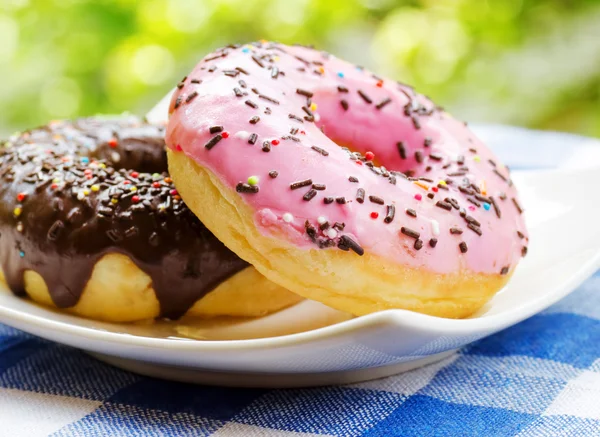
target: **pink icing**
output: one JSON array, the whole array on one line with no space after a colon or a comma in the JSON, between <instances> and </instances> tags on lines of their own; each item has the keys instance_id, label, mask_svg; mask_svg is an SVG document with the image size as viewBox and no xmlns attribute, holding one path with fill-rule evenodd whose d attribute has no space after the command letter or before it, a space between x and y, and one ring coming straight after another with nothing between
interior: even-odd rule
<instances>
[{"instance_id":1,"label":"pink icing","mask_svg":"<svg viewBox=\"0 0 600 437\"><path fill-rule=\"evenodd\" d=\"M263 234L270 235L275 231L299 247L310 249L331 240L333 247L322 250L335 250L342 234L349 237L368 252L411 267L423 267L439 273L453 272L465 268L484 273L500 273L503 268L516 265L526 244L524 221L515 203L517 192L510 179L508 171L469 129L407 86L377 76L330 55L307 48L267 43L225 48L209 55L197 65L173 96L167 138L169 147L185 154L220 177L223 183L232 189L255 175L259 179L257 193L239 192L240 197L255 210L254 223ZM399 175L383 176L372 171L362 157L360 166L339 144L349 146L355 152L374 154L377 165L400 172L413 171L415 177L425 177L435 182L412 181ZM472 195L458 190L468 182L485 189L486 195L494 199L501 216ZM468 222L457 209L445 210L435 205L446 198L453 198L458 206L480 223L481 236L468 227ZM291 190L290 184L310 178L316 184L327 186L309 201L302 199L311 186ZM401 232L402 226L418 232L423 244L420 250L415 249L415 239ZM337 222L346 224L343 230L319 229L319 217L331 225ZM315 123L305 119L307 99L317 105L314 111ZM395 218L389 223L385 222L387 205L395 205ZM205 145L216 135L226 136L209 150ZM304 227L307 220L319 233L311 238ZM346 204L324 202L325 197L346 198ZM263 142L280 141L268 152L263 152ZM364 203L359 203L356 198L359 187L366 191ZM223 126L226 134L209 132L212 126ZM404 143L407 158L402 158L397 144ZM369 195L383 199L384 205L370 202ZM258 136L253 146L248 141L251 132ZM326 157L311 147L316 146L329 153ZM451 234L450 228L461 228L463 234ZM311 100L297 89L314 93ZM410 208L417 212L416 218L404 212ZM458 245L466 242L467 250L464 254ZM447 179L446 190L436 185ZM435 249L429 243L431 238L438 239ZM253 116L261 117L256 124L249 123ZM275 179L268 175L273 169L279 173ZM416 152L423 154L422 162L418 159ZM368 103L359 90L373 102ZM349 177L357 178L358 182L350 182ZM290 113L302 120L290 118Z\"/></svg>"}]
</instances>

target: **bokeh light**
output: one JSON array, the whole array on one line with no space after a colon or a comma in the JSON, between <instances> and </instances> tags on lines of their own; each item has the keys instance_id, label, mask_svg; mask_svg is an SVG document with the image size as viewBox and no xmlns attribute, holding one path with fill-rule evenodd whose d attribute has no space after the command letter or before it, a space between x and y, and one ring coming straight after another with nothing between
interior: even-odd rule
<instances>
[{"instance_id":1,"label":"bokeh light","mask_svg":"<svg viewBox=\"0 0 600 437\"><path fill-rule=\"evenodd\" d=\"M537 128L571 131L600 137L600 2L588 0L555 1L549 0L143 0L4 0L0 1L0 96L5 108L0 113L0 133L3 137L14 131L45 123L51 118L129 111L144 114L208 51L231 42L247 42L262 38L311 44L390 77L411 84L457 116L472 121L516 124Z\"/></svg>"}]
</instances>

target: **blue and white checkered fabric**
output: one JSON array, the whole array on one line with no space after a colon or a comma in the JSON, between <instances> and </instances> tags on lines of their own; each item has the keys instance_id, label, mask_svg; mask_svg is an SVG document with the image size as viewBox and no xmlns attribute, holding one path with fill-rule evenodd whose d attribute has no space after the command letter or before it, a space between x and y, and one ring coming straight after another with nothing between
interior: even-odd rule
<instances>
[{"instance_id":1,"label":"blue and white checkered fabric","mask_svg":"<svg viewBox=\"0 0 600 437\"><path fill-rule=\"evenodd\" d=\"M325 388L280 390L238 389L195 386L140 377L102 364L80 351L46 341L0 325L0 437L69 436L316 436L600 436L600 276L599 272L571 295L546 311L500 333L477 342L441 362L393 377L352 385Z\"/></svg>"}]
</instances>

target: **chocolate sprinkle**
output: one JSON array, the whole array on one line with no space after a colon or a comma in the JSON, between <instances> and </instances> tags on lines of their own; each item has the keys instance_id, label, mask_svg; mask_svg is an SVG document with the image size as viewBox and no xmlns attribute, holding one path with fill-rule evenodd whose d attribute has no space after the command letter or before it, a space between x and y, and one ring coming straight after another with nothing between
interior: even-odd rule
<instances>
[{"instance_id":1,"label":"chocolate sprinkle","mask_svg":"<svg viewBox=\"0 0 600 437\"><path fill-rule=\"evenodd\" d=\"M218 134L210 139L204 146L207 150L210 150L218 144L223 138L224 137L220 134Z\"/></svg>"},{"instance_id":2,"label":"chocolate sprinkle","mask_svg":"<svg viewBox=\"0 0 600 437\"><path fill-rule=\"evenodd\" d=\"M363 188L359 188L357 191L356 195L356 199L360 204L364 203L365 194L365 190Z\"/></svg>"},{"instance_id":3,"label":"chocolate sprinkle","mask_svg":"<svg viewBox=\"0 0 600 437\"><path fill-rule=\"evenodd\" d=\"M256 124L260 121L260 117L258 116L253 116L249 121L250 124Z\"/></svg>"},{"instance_id":4,"label":"chocolate sprinkle","mask_svg":"<svg viewBox=\"0 0 600 437\"><path fill-rule=\"evenodd\" d=\"M377 204L382 205L385 203L383 199L377 196L371 195L369 196L369 200L373 203Z\"/></svg>"},{"instance_id":5,"label":"chocolate sprinkle","mask_svg":"<svg viewBox=\"0 0 600 437\"><path fill-rule=\"evenodd\" d=\"M324 203L326 204L330 204L334 202L334 198L332 197L325 197L324 199Z\"/></svg>"},{"instance_id":6,"label":"chocolate sprinkle","mask_svg":"<svg viewBox=\"0 0 600 437\"><path fill-rule=\"evenodd\" d=\"M269 176L274 179L275 177L276 179L279 174L277 171L273 170L269 172Z\"/></svg>"},{"instance_id":7,"label":"chocolate sprinkle","mask_svg":"<svg viewBox=\"0 0 600 437\"><path fill-rule=\"evenodd\" d=\"M501 275L504 275L508 274L509 270L509 266L506 266L502 267L502 268L500 272Z\"/></svg>"},{"instance_id":8,"label":"chocolate sprinkle","mask_svg":"<svg viewBox=\"0 0 600 437\"><path fill-rule=\"evenodd\" d=\"M293 190L311 185L312 185L313 182L312 179L305 179L307 180L298 181L291 184L290 183L290 188Z\"/></svg>"},{"instance_id":9,"label":"chocolate sprinkle","mask_svg":"<svg viewBox=\"0 0 600 437\"><path fill-rule=\"evenodd\" d=\"M350 176L348 179L349 181L353 183L357 183L359 182L358 178L354 177L355 176Z\"/></svg>"},{"instance_id":10,"label":"chocolate sprinkle","mask_svg":"<svg viewBox=\"0 0 600 437\"><path fill-rule=\"evenodd\" d=\"M251 185L244 183L239 182L236 186L236 191L240 193L250 193L254 194L259 192L259 187L255 185Z\"/></svg>"},{"instance_id":11,"label":"chocolate sprinkle","mask_svg":"<svg viewBox=\"0 0 600 437\"><path fill-rule=\"evenodd\" d=\"M341 105L344 110L347 111L349 109L349 105L347 101L343 99L340 102Z\"/></svg>"},{"instance_id":12,"label":"chocolate sprinkle","mask_svg":"<svg viewBox=\"0 0 600 437\"><path fill-rule=\"evenodd\" d=\"M462 241L464 242L459 243L459 248L462 254L466 253L468 251L468 247L466 243L466 242Z\"/></svg>"},{"instance_id":13,"label":"chocolate sprinkle","mask_svg":"<svg viewBox=\"0 0 600 437\"><path fill-rule=\"evenodd\" d=\"M338 248L347 251L350 249L360 256L364 255L364 249L357 243L351 238L345 235L342 235L338 243Z\"/></svg>"},{"instance_id":14,"label":"chocolate sprinkle","mask_svg":"<svg viewBox=\"0 0 600 437\"><path fill-rule=\"evenodd\" d=\"M375 106L376 108L376 109L380 110L390 103L392 102L391 98L387 97L389 98L386 98L380 102Z\"/></svg>"},{"instance_id":15,"label":"chocolate sprinkle","mask_svg":"<svg viewBox=\"0 0 600 437\"><path fill-rule=\"evenodd\" d=\"M435 248L437 244L438 240L435 238L431 238L429 241L429 243L430 247Z\"/></svg>"},{"instance_id":16,"label":"chocolate sprinkle","mask_svg":"<svg viewBox=\"0 0 600 437\"><path fill-rule=\"evenodd\" d=\"M468 222L467 227L476 233L480 236L482 235L482 231L480 227L479 227L473 223L469 223Z\"/></svg>"},{"instance_id":17,"label":"chocolate sprinkle","mask_svg":"<svg viewBox=\"0 0 600 437\"><path fill-rule=\"evenodd\" d=\"M264 141L262 147L262 151L265 152L270 152L271 150L271 145L270 141Z\"/></svg>"},{"instance_id":18,"label":"chocolate sprinkle","mask_svg":"<svg viewBox=\"0 0 600 437\"><path fill-rule=\"evenodd\" d=\"M196 90L186 97L185 101L187 103L191 102L194 98L198 96L198 92Z\"/></svg>"},{"instance_id":19,"label":"chocolate sprinkle","mask_svg":"<svg viewBox=\"0 0 600 437\"><path fill-rule=\"evenodd\" d=\"M406 210L406 214L412 217L416 218L417 216L416 210L409 208L407 209Z\"/></svg>"},{"instance_id":20,"label":"chocolate sprinkle","mask_svg":"<svg viewBox=\"0 0 600 437\"><path fill-rule=\"evenodd\" d=\"M335 199L338 204L346 204L346 200L345 197L341 196L343 197L338 197Z\"/></svg>"},{"instance_id":21,"label":"chocolate sprinkle","mask_svg":"<svg viewBox=\"0 0 600 437\"><path fill-rule=\"evenodd\" d=\"M299 89L296 89L296 93L304 96L308 98L310 98L314 95L313 94L312 92L301 89L297 88Z\"/></svg>"},{"instance_id":22,"label":"chocolate sprinkle","mask_svg":"<svg viewBox=\"0 0 600 437\"><path fill-rule=\"evenodd\" d=\"M329 152L319 147L313 145L312 147L311 145L311 149L318 152L319 153L324 156L328 156L329 154Z\"/></svg>"},{"instance_id":23,"label":"chocolate sprinkle","mask_svg":"<svg viewBox=\"0 0 600 437\"><path fill-rule=\"evenodd\" d=\"M405 227L401 227L401 233L409 237L417 239L420 237L420 233L409 228Z\"/></svg>"},{"instance_id":24,"label":"chocolate sprinkle","mask_svg":"<svg viewBox=\"0 0 600 437\"><path fill-rule=\"evenodd\" d=\"M367 104L371 104L372 103L372 99L361 90L359 90L357 91L360 96Z\"/></svg>"},{"instance_id":25,"label":"chocolate sprinkle","mask_svg":"<svg viewBox=\"0 0 600 437\"><path fill-rule=\"evenodd\" d=\"M319 184L313 183L312 186L313 189L320 191L322 191L326 189L326 185L324 184Z\"/></svg>"},{"instance_id":26,"label":"chocolate sprinkle","mask_svg":"<svg viewBox=\"0 0 600 437\"><path fill-rule=\"evenodd\" d=\"M455 227L451 227L450 230L450 234L455 235L459 235L463 233L463 230L461 228Z\"/></svg>"},{"instance_id":27,"label":"chocolate sprinkle","mask_svg":"<svg viewBox=\"0 0 600 437\"><path fill-rule=\"evenodd\" d=\"M245 103L247 105L253 108L253 109L257 109L258 107L258 105L250 100L246 100Z\"/></svg>"},{"instance_id":28,"label":"chocolate sprinkle","mask_svg":"<svg viewBox=\"0 0 600 437\"><path fill-rule=\"evenodd\" d=\"M436 206L446 210L449 211L453 210L452 209L452 205L444 201L438 201L436 204Z\"/></svg>"},{"instance_id":29,"label":"chocolate sprinkle","mask_svg":"<svg viewBox=\"0 0 600 437\"><path fill-rule=\"evenodd\" d=\"M303 195L303 200L308 201L309 201L314 198L317 194L317 191L314 189L312 189Z\"/></svg>"},{"instance_id":30,"label":"chocolate sprinkle","mask_svg":"<svg viewBox=\"0 0 600 437\"><path fill-rule=\"evenodd\" d=\"M395 206L392 204L386 206L386 215L384 219L384 222L387 223L391 223L393 220L395 216Z\"/></svg>"},{"instance_id":31,"label":"chocolate sprinkle","mask_svg":"<svg viewBox=\"0 0 600 437\"><path fill-rule=\"evenodd\" d=\"M338 92L344 93L348 93L349 92L348 88L342 85L337 86Z\"/></svg>"},{"instance_id":32,"label":"chocolate sprinkle","mask_svg":"<svg viewBox=\"0 0 600 437\"><path fill-rule=\"evenodd\" d=\"M212 126L209 128L209 132L212 134L218 133L223 131L224 127L222 126Z\"/></svg>"},{"instance_id":33,"label":"chocolate sprinkle","mask_svg":"<svg viewBox=\"0 0 600 437\"><path fill-rule=\"evenodd\" d=\"M417 239L415 242L413 247L418 251L419 250L423 247L423 241L421 239Z\"/></svg>"},{"instance_id":34,"label":"chocolate sprinkle","mask_svg":"<svg viewBox=\"0 0 600 437\"><path fill-rule=\"evenodd\" d=\"M514 204L517 209L517 210L521 215L523 212L523 210L516 198L511 198L512 203Z\"/></svg>"},{"instance_id":35,"label":"chocolate sprinkle","mask_svg":"<svg viewBox=\"0 0 600 437\"><path fill-rule=\"evenodd\" d=\"M396 143L396 145L401 158L404 159L408 158L407 157L406 148L404 142L401 141Z\"/></svg>"},{"instance_id":36,"label":"chocolate sprinkle","mask_svg":"<svg viewBox=\"0 0 600 437\"><path fill-rule=\"evenodd\" d=\"M256 133L252 133L249 137L248 139L248 143L252 145L254 145L256 143L258 136Z\"/></svg>"}]
</instances>

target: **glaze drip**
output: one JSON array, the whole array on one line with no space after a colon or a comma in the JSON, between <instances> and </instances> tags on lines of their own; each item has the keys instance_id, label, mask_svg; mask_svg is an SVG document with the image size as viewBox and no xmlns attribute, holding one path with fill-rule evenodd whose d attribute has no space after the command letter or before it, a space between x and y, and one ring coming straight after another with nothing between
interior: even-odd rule
<instances>
[{"instance_id":1,"label":"glaze drip","mask_svg":"<svg viewBox=\"0 0 600 437\"><path fill-rule=\"evenodd\" d=\"M0 263L9 287L16 295L25 296L24 271L32 270L40 274L46 283L53 301L59 308L68 308L77 304L97 262L107 253L120 253L128 256L143 271L151 277L154 290L161 307L161 316L172 319L179 318L198 300L219 284L248 265L223 245L193 214L182 201L166 171L167 167L163 127L145 123L134 117L115 117L53 122L46 126L23 133L4 143L0 153Z\"/></svg>"}]
</instances>

